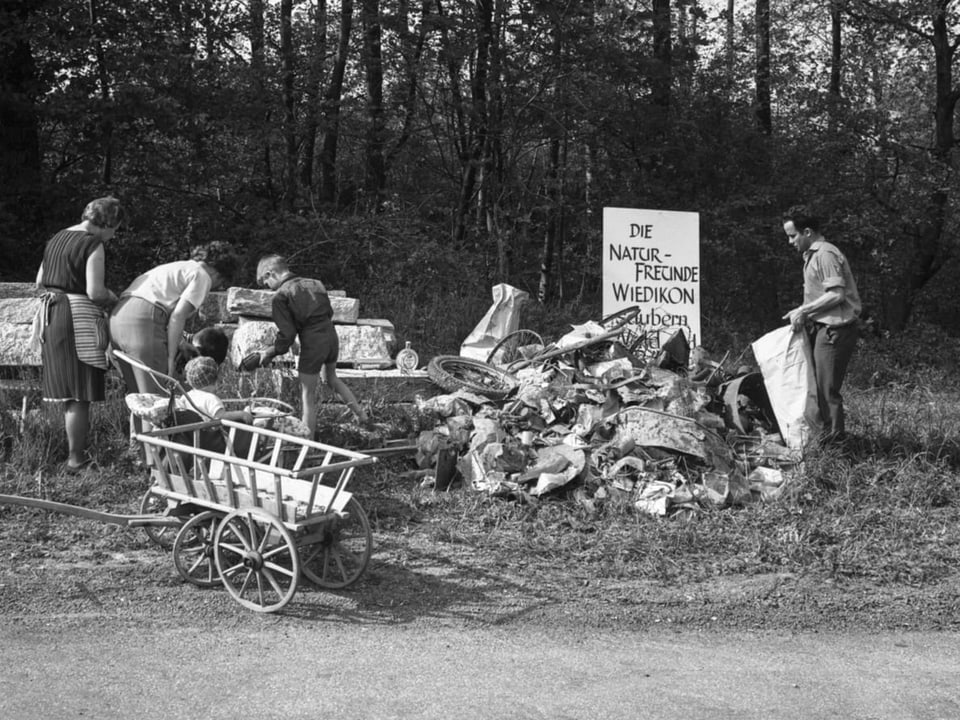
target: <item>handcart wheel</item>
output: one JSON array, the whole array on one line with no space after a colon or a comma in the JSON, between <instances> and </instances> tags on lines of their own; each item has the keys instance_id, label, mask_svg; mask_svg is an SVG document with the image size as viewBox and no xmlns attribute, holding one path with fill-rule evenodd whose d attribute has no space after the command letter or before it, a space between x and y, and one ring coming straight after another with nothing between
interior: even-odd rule
<instances>
[{"instance_id":1,"label":"handcart wheel","mask_svg":"<svg viewBox=\"0 0 960 720\"><path fill-rule=\"evenodd\" d=\"M307 536L307 541L299 546L302 572L307 578L320 587L332 589L344 588L355 582L365 572L372 550L372 535L367 517L358 501L352 496L344 508L345 513L320 530L322 537L315 540L315 533Z\"/></svg>"},{"instance_id":2,"label":"handcart wheel","mask_svg":"<svg viewBox=\"0 0 960 720\"><path fill-rule=\"evenodd\" d=\"M215 587L222 583L214 561L214 541L216 530L223 515L213 511L204 511L190 518L179 530L173 544L173 554L175 567L180 575L185 581L204 588Z\"/></svg>"},{"instance_id":3,"label":"handcart wheel","mask_svg":"<svg viewBox=\"0 0 960 720\"><path fill-rule=\"evenodd\" d=\"M216 566L225 587L237 602L248 609L265 613L279 611L290 601L296 592L300 569L300 560L292 534L277 518L258 509L234 510L223 519L216 531L214 554Z\"/></svg>"},{"instance_id":4,"label":"handcart wheel","mask_svg":"<svg viewBox=\"0 0 960 720\"><path fill-rule=\"evenodd\" d=\"M176 526L158 526L144 525L144 530L152 542L164 549L172 549L176 534L180 528ZM169 501L164 496L157 494L150 487L142 497L139 507L140 514L164 514L169 506Z\"/></svg>"}]
</instances>

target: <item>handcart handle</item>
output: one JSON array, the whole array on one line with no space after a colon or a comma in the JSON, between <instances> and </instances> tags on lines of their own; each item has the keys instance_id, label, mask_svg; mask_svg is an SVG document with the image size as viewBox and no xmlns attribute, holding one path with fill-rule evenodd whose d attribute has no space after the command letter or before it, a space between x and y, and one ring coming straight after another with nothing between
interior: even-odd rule
<instances>
[{"instance_id":1,"label":"handcart handle","mask_svg":"<svg viewBox=\"0 0 960 720\"><path fill-rule=\"evenodd\" d=\"M108 513L70 504L20 496L0 494L0 505L7 504L38 508L112 524L127 526L142 526L146 525L165 526L177 526L182 525L182 521L176 517L159 514L151 515L147 514L127 515Z\"/></svg>"}]
</instances>

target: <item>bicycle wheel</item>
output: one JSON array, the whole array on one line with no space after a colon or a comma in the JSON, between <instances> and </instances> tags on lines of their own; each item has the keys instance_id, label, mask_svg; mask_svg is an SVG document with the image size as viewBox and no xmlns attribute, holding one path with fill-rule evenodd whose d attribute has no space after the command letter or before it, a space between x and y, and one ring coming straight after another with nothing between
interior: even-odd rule
<instances>
[{"instance_id":1,"label":"bicycle wheel","mask_svg":"<svg viewBox=\"0 0 960 720\"><path fill-rule=\"evenodd\" d=\"M524 352L529 349L534 349L538 352L542 350L544 346L543 338L534 331L521 329L507 335L498 342L491 350L486 359L486 363L500 367L507 367L515 361L526 357Z\"/></svg>"},{"instance_id":2,"label":"bicycle wheel","mask_svg":"<svg viewBox=\"0 0 960 720\"><path fill-rule=\"evenodd\" d=\"M646 334L637 320L642 310L639 306L632 306L620 310L607 316L600 320L600 325L609 331L621 330L616 339L628 353L635 354L643 345L646 339Z\"/></svg>"},{"instance_id":3,"label":"bicycle wheel","mask_svg":"<svg viewBox=\"0 0 960 720\"><path fill-rule=\"evenodd\" d=\"M433 358L427 366L427 372L432 381L445 390L452 392L462 389L496 400L504 398L517 387L517 381L511 376L497 367L481 361L452 355L441 355Z\"/></svg>"}]
</instances>

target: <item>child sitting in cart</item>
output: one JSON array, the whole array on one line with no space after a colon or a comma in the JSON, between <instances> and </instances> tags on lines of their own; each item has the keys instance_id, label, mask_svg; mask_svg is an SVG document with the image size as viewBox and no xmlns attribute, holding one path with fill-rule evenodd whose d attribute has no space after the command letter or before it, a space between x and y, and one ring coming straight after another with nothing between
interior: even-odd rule
<instances>
[{"instance_id":1,"label":"child sitting in cart","mask_svg":"<svg viewBox=\"0 0 960 720\"><path fill-rule=\"evenodd\" d=\"M184 371L186 381L190 388L186 398L177 398L177 409L184 411L195 411L199 410L201 414L213 419L228 419L252 425L254 419L253 415L248 409L234 410L227 410L223 402L216 393L216 386L219 375L219 365L213 357L199 356L187 361Z\"/></svg>"},{"instance_id":2,"label":"child sitting in cart","mask_svg":"<svg viewBox=\"0 0 960 720\"><path fill-rule=\"evenodd\" d=\"M273 429L280 432L301 437L310 437L309 431L302 422L281 412L275 415L269 412L270 408L261 407L255 415L250 407L239 410L227 410L223 401L215 392L219 373L219 366L213 358L201 356L189 360L185 367L185 376L190 389L187 393L188 398L177 398L178 425L183 423L182 413L198 410L204 415L214 419L226 419ZM238 433L238 444L245 449L249 445L250 433ZM193 418L198 420L207 418Z\"/></svg>"}]
</instances>

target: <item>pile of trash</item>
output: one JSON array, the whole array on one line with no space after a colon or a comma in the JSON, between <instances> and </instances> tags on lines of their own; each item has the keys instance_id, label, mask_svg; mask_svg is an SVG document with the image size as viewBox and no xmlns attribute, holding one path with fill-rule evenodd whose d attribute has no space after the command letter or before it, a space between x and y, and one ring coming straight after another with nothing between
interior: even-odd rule
<instances>
[{"instance_id":1,"label":"pile of trash","mask_svg":"<svg viewBox=\"0 0 960 720\"><path fill-rule=\"evenodd\" d=\"M489 357L490 372L507 380L508 391L484 392L483 385L466 378L459 389L416 402L419 413L436 418L434 426L418 433L415 459L420 470L409 474L442 491L458 480L474 490L521 501L559 494L571 495L590 512L609 502L628 503L645 512L663 516L706 508L722 508L779 496L800 460L798 451L785 446L760 371L726 355L717 362L703 348L690 349L681 330L650 359L642 358L630 338L637 338L636 330L611 333L608 325L588 321L552 343L513 347L509 356ZM443 373L445 389L450 389L449 373ZM483 362L469 361L482 370Z\"/></svg>"}]
</instances>

